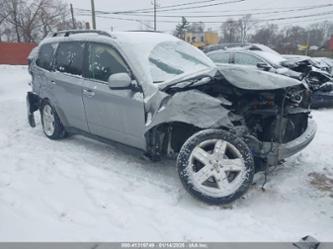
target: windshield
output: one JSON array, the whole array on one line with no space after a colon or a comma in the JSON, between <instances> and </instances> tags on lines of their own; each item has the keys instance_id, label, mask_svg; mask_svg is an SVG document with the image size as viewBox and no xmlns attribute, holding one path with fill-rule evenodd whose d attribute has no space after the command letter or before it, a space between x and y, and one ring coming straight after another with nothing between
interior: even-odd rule
<instances>
[{"instance_id":1,"label":"windshield","mask_svg":"<svg viewBox=\"0 0 333 249\"><path fill-rule=\"evenodd\" d=\"M190 74L202 70L213 67L215 67L214 63L202 52L189 44L182 41L167 41L158 44L151 52L149 56L150 71L154 83L159 83L170 80L180 75L184 74Z\"/></svg>"}]
</instances>

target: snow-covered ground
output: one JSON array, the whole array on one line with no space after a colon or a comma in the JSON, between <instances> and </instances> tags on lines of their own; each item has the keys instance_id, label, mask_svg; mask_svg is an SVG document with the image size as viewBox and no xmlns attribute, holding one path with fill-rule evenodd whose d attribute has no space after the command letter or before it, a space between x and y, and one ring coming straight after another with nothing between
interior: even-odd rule
<instances>
[{"instance_id":1,"label":"snow-covered ground","mask_svg":"<svg viewBox=\"0 0 333 249\"><path fill-rule=\"evenodd\" d=\"M29 88L28 83L30 78L25 66L4 66L0 67L0 241L169 241L298 241L302 236L311 235L322 241L333 241L333 110L320 110L313 113L319 125L319 131L313 143L305 150L271 173L264 193L260 188L263 181L263 175L256 176L256 183L242 199L227 207L216 207L208 206L193 199L185 192L178 178L173 162L154 163L145 161L135 152L119 145L108 145L78 136L57 142L49 140L43 135L39 122L37 128L33 129L28 126L26 119L25 93Z\"/></svg>"}]
</instances>

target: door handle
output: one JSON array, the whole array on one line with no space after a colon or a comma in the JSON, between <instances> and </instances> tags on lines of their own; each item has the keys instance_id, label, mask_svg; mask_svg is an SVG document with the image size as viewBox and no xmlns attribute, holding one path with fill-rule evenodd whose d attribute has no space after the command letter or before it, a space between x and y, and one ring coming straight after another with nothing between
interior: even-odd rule
<instances>
[{"instance_id":1,"label":"door handle","mask_svg":"<svg viewBox=\"0 0 333 249\"><path fill-rule=\"evenodd\" d=\"M56 82L52 80L49 82L53 85L56 85Z\"/></svg>"},{"instance_id":2,"label":"door handle","mask_svg":"<svg viewBox=\"0 0 333 249\"><path fill-rule=\"evenodd\" d=\"M83 92L83 94L87 96L88 97L93 97L95 94L95 92L89 89L84 89Z\"/></svg>"}]
</instances>

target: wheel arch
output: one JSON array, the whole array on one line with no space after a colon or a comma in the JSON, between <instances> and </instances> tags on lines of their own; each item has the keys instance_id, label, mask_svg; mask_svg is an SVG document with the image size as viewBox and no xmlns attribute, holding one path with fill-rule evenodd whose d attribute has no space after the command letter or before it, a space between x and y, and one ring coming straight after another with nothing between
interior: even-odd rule
<instances>
[{"instance_id":1,"label":"wheel arch","mask_svg":"<svg viewBox=\"0 0 333 249\"><path fill-rule=\"evenodd\" d=\"M65 114L64 113L60 107L59 109L59 106L52 102L50 98L46 97L41 97L40 100L40 105L39 107L40 111L42 107L45 103L49 103L55 110L61 123L62 123L64 127L69 127L68 123L69 124Z\"/></svg>"},{"instance_id":2,"label":"wheel arch","mask_svg":"<svg viewBox=\"0 0 333 249\"><path fill-rule=\"evenodd\" d=\"M209 127L200 127L190 122L178 121L172 121L170 122L161 123L157 125L152 127L146 131L145 136L147 143L147 151L150 156L154 159L159 160L160 156L172 156L178 153L185 142L192 136L196 133L203 130L211 128ZM232 129L227 125L222 125L214 129L220 129L228 131Z\"/></svg>"}]
</instances>

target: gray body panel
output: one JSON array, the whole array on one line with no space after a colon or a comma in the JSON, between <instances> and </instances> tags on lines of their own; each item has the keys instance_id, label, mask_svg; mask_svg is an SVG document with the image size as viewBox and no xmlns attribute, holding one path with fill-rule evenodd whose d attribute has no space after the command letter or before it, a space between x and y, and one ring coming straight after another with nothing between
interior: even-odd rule
<instances>
[{"instance_id":1,"label":"gray body panel","mask_svg":"<svg viewBox=\"0 0 333 249\"><path fill-rule=\"evenodd\" d=\"M86 113L89 130L92 134L96 135L119 142L130 145L137 148L145 150L146 148L146 142L144 136L145 120L143 97L142 93L136 93L129 89L125 90L111 90L108 85L102 82L90 80L86 79L85 82L83 97L84 107Z\"/></svg>"},{"instance_id":2,"label":"gray body panel","mask_svg":"<svg viewBox=\"0 0 333 249\"><path fill-rule=\"evenodd\" d=\"M184 92L179 92L172 96L167 95L162 102L163 103L155 113L153 116L152 121L147 124L146 130L163 123L180 122L193 125L202 129L209 128L219 128L221 127L232 128L233 126L228 117L229 110L224 108L221 101L204 93L197 90L192 90Z\"/></svg>"},{"instance_id":3,"label":"gray body panel","mask_svg":"<svg viewBox=\"0 0 333 249\"><path fill-rule=\"evenodd\" d=\"M51 103L54 105L65 127L74 127L84 131L88 131L88 127L87 125L86 118L83 106L82 95L84 80L82 77L71 75L66 74L59 72L50 72L49 75L49 79L52 90L52 98L50 98Z\"/></svg>"}]
</instances>

